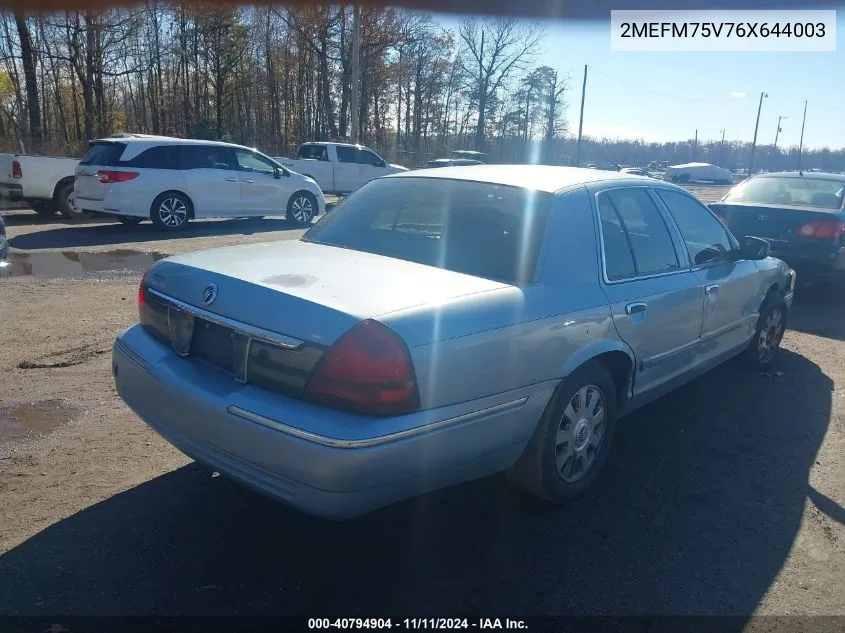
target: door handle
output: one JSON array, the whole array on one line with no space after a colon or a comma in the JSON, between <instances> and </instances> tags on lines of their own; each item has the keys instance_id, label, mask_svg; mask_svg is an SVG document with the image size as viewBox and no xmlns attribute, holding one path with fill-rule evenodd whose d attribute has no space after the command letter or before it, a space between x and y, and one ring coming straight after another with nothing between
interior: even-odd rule
<instances>
[{"instance_id":1,"label":"door handle","mask_svg":"<svg viewBox=\"0 0 845 633\"><path fill-rule=\"evenodd\" d=\"M632 315L646 312L647 308L647 303L630 303L625 306L625 310L627 315Z\"/></svg>"},{"instance_id":2,"label":"door handle","mask_svg":"<svg viewBox=\"0 0 845 633\"><path fill-rule=\"evenodd\" d=\"M719 288L719 284L712 284L710 285L706 285L704 291L705 289L705 294L710 295L711 295L717 292Z\"/></svg>"},{"instance_id":3,"label":"door handle","mask_svg":"<svg viewBox=\"0 0 845 633\"><path fill-rule=\"evenodd\" d=\"M236 182L239 180L236 178L226 178L225 180L228 182Z\"/></svg>"},{"instance_id":4,"label":"door handle","mask_svg":"<svg viewBox=\"0 0 845 633\"><path fill-rule=\"evenodd\" d=\"M247 183L253 183L256 181L252 179L243 179L242 182Z\"/></svg>"}]
</instances>

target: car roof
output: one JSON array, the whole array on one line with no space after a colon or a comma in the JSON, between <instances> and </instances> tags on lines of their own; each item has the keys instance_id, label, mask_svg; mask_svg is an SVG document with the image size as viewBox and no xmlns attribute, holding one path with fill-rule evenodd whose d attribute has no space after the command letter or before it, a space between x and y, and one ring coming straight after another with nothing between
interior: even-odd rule
<instances>
[{"instance_id":1,"label":"car roof","mask_svg":"<svg viewBox=\"0 0 845 633\"><path fill-rule=\"evenodd\" d=\"M197 139L191 139L162 136L134 134L132 135L113 135L109 137L99 138L92 141L92 143L100 143L117 142L132 146L141 145L149 147L163 145L204 145L233 147L247 149L253 149L242 145L220 141Z\"/></svg>"},{"instance_id":2,"label":"car roof","mask_svg":"<svg viewBox=\"0 0 845 633\"><path fill-rule=\"evenodd\" d=\"M367 147L359 144L338 142L320 141L313 141L309 142L305 142L300 144L300 146L314 145L329 146L341 146L354 147L364 149L371 149Z\"/></svg>"},{"instance_id":3,"label":"car roof","mask_svg":"<svg viewBox=\"0 0 845 633\"><path fill-rule=\"evenodd\" d=\"M845 181L845 174L841 174L826 172L813 172L807 171L803 172L795 171L783 171L781 172L771 172L756 174L752 177L757 178L786 177L800 177L826 180Z\"/></svg>"},{"instance_id":4,"label":"car roof","mask_svg":"<svg viewBox=\"0 0 845 633\"><path fill-rule=\"evenodd\" d=\"M412 177L427 178L440 178L491 183L553 193L574 186L591 183L627 180L631 182L642 182L645 177L622 173L572 167L540 165L483 165L453 166L430 170L402 172L385 177L390 178Z\"/></svg>"}]
</instances>

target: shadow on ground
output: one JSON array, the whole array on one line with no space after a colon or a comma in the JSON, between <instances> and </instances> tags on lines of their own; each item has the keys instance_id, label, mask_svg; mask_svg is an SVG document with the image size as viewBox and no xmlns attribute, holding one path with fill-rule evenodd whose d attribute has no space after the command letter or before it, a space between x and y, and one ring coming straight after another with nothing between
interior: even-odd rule
<instances>
[{"instance_id":1,"label":"shadow on ground","mask_svg":"<svg viewBox=\"0 0 845 633\"><path fill-rule=\"evenodd\" d=\"M150 223L144 223L134 226L129 226L118 223L70 224L61 228L50 229L14 236L7 241L12 248L24 250L70 248L146 242L219 236L236 234L249 235L281 231L304 230L280 217L263 219L258 218L205 221L192 221L184 228L173 231L162 230Z\"/></svg>"},{"instance_id":2,"label":"shadow on ground","mask_svg":"<svg viewBox=\"0 0 845 633\"><path fill-rule=\"evenodd\" d=\"M807 477L830 420L832 382L816 365L798 355L785 351L777 364L782 377L765 377L733 361L624 420L619 426L608 471L592 494L562 509L548 508L512 492L502 475L423 496L346 523L334 524L301 515L194 465L165 474L56 523L0 557L0 586L4 587L0 613L33 614L273 614L277 613L410 614L629 614L751 614L788 557L810 490Z\"/></svg>"}]
</instances>

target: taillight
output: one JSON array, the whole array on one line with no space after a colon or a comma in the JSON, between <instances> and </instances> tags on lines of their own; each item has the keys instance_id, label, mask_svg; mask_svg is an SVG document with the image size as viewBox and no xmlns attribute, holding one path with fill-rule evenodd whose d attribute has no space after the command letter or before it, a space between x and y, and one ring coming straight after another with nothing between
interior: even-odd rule
<instances>
[{"instance_id":1,"label":"taillight","mask_svg":"<svg viewBox=\"0 0 845 633\"><path fill-rule=\"evenodd\" d=\"M16 179L22 178L22 169L18 160L14 160L12 164L12 177Z\"/></svg>"},{"instance_id":2,"label":"taillight","mask_svg":"<svg viewBox=\"0 0 845 633\"><path fill-rule=\"evenodd\" d=\"M139 314L139 321L143 323L144 321L144 293L148 271L147 269L143 274L139 283L137 299Z\"/></svg>"},{"instance_id":3,"label":"taillight","mask_svg":"<svg viewBox=\"0 0 845 633\"><path fill-rule=\"evenodd\" d=\"M100 183L109 184L128 181L137 178L140 174L137 172L133 172L109 170L99 170L97 173L97 177Z\"/></svg>"},{"instance_id":4,"label":"taillight","mask_svg":"<svg viewBox=\"0 0 845 633\"><path fill-rule=\"evenodd\" d=\"M400 415L416 410L419 406L419 396L410 354L405 344L399 336L386 326L374 320L365 320L347 332L324 353L306 387L304 397L313 402L356 412L377 415Z\"/></svg>"},{"instance_id":5,"label":"taillight","mask_svg":"<svg viewBox=\"0 0 845 633\"><path fill-rule=\"evenodd\" d=\"M821 238L835 238L845 233L845 223L838 221L825 220L821 221L813 221L803 225L798 229L797 233L802 236L806 237Z\"/></svg>"}]
</instances>

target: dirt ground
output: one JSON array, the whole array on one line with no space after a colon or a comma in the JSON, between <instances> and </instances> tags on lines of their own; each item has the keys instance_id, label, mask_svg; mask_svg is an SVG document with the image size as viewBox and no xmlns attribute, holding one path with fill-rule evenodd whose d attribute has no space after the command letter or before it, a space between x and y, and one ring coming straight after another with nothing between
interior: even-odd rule
<instances>
[{"instance_id":1,"label":"dirt ground","mask_svg":"<svg viewBox=\"0 0 845 633\"><path fill-rule=\"evenodd\" d=\"M116 395L110 371L110 346L117 332L135 322L138 270L155 256L219 245L298 237L301 233L277 219L197 222L172 239L148 226L128 227L103 222L67 223L20 211L6 215L17 275L0 282L0 614L341 614L367 617L468 614L760 614L845 615L845 290L811 289L798 296L778 365L768 374L754 373L733 361L620 422L607 472L595 492L563 509L546 508L513 492L500 476L426 495L340 525L305 517L191 463L138 420ZM692 188L706 202L722 196L723 187Z\"/></svg>"}]
</instances>

